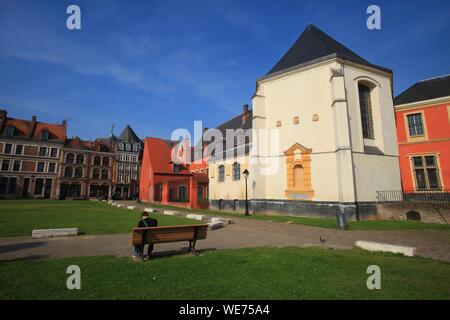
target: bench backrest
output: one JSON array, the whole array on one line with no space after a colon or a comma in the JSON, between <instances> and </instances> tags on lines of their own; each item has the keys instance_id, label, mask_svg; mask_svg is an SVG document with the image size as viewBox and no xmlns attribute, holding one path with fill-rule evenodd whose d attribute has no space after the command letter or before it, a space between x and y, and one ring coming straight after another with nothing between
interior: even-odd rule
<instances>
[{"instance_id":1,"label":"bench backrest","mask_svg":"<svg viewBox=\"0 0 450 320\"><path fill-rule=\"evenodd\" d=\"M138 228L134 228L132 234L132 245L149 244L162 243L184 241L192 241L197 240L206 239L208 224L202 225L191 225L169 226L156 227Z\"/></svg>"}]
</instances>

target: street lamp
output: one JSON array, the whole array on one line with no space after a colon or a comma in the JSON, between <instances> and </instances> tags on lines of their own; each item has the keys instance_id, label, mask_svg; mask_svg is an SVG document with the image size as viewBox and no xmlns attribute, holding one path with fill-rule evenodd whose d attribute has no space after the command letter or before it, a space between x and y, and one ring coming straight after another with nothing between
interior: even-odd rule
<instances>
[{"instance_id":1,"label":"street lamp","mask_svg":"<svg viewBox=\"0 0 450 320\"><path fill-rule=\"evenodd\" d=\"M249 215L248 204L248 194L247 181L249 176L249 172L246 168L243 172L243 174L245 178L245 215L247 216Z\"/></svg>"}]
</instances>

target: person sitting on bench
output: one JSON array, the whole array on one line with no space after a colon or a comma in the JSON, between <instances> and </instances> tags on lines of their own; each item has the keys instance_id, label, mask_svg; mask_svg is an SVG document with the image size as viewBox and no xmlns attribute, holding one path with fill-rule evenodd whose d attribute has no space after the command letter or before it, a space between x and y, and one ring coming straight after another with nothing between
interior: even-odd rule
<instances>
[{"instance_id":1,"label":"person sitting on bench","mask_svg":"<svg viewBox=\"0 0 450 320\"><path fill-rule=\"evenodd\" d=\"M142 212L141 215L141 219L138 224L138 228L153 227L157 227L158 223L156 219L150 218L148 213L146 212ZM135 245L134 248L134 254L132 255L133 259L138 259L136 258L142 259L146 258L150 256L154 248L153 244L148 245L147 255L145 256L143 255L144 251L144 244L140 245Z\"/></svg>"}]
</instances>

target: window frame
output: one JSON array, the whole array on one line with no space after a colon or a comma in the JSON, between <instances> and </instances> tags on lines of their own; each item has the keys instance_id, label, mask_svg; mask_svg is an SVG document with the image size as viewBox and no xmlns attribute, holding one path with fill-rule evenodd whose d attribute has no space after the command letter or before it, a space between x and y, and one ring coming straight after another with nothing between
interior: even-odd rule
<instances>
[{"instance_id":1,"label":"window frame","mask_svg":"<svg viewBox=\"0 0 450 320\"><path fill-rule=\"evenodd\" d=\"M411 170L415 191L438 191L443 189L442 178L441 174L439 158L438 154L429 153L425 154L415 154L410 156L410 160ZM417 177L417 171L422 169L423 173L425 186L425 188L419 187L419 183ZM433 188L430 185L430 180L429 171L433 170L435 171L435 176L437 184L437 187ZM434 157L434 166L427 164L427 157ZM417 166L414 159L421 158L421 166Z\"/></svg>"},{"instance_id":2,"label":"window frame","mask_svg":"<svg viewBox=\"0 0 450 320\"><path fill-rule=\"evenodd\" d=\"M403 113L405 130L406 132L406 138L407 142L413 142L424 141L428 140L428 133L426 119L425 114L425 110L421 109L422 110L413 110L406 112ZM411 136L410 133L408 120L408 116L411 115L415 114L419 114L420 113L421 114L423 130L424 131L422 135Z\"/></svg>"},{"instance_id":3,"label":"window frame","mask_svg":"<svg viewBox=\"0 0 450 320\"><path fill-rule=\"evenodd\" d=\"M225 180L225 166L223 165L219 165L218 168L218 182L224 182Z\"/></svg>"},{"instance_id":4,"label":"window frame","mask_svg":"<svg viewBox=\"0 0 450 320\"><path fill-rule=\"evenodd\" d=\"M360 116L361 126L362 133L363 139L375 140L374 120L373 115L373 95L372 93L374 88L368 84L364 82L358 82L357 86L358 92L358 99ZM364 101L361 95L361 89L363 88L367 89ZM362 104L363 100L365 103L365 109ZM363 110L365 111L363 116ZM367 128L364 128L366 124ZM366 131L367 137L365 134Z\"/></svg>"}]
</instances>

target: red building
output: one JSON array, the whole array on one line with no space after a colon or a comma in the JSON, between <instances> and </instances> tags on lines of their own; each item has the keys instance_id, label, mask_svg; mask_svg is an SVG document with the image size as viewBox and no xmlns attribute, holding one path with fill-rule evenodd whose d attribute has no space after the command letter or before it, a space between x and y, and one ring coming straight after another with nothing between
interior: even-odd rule
<instances>
[{"instance_id":1,"label":"red building","mask_svg":"<svg viewBox=\"0 0 450 320\"><path fill-rule=\"evenodd\" d=\"M207 167L205 161L201 160L201 157L193 157L194 148L190 147L188 142L179 146L178 142L165 140L157 138L145 138L140 183L140 200L144 202L152 202L170 205L193 208L191 209L208 207L208 177L206 171ZM172 152L177 153L178 161L173 161ZM195 162L188 159L200 158L200 160Z\"/></svg>"},{"instance_id":2,"label":"red building","mask_svg":"<svg viewBox=\"0 0 450 320\"><path fill-rule=\"evenodd\" d=\"M417 82L394 99L396 118L402 186L405 191L422 191L429 190L442 191L450 188L450 75Z\"/></svg>"}]
</instances>

